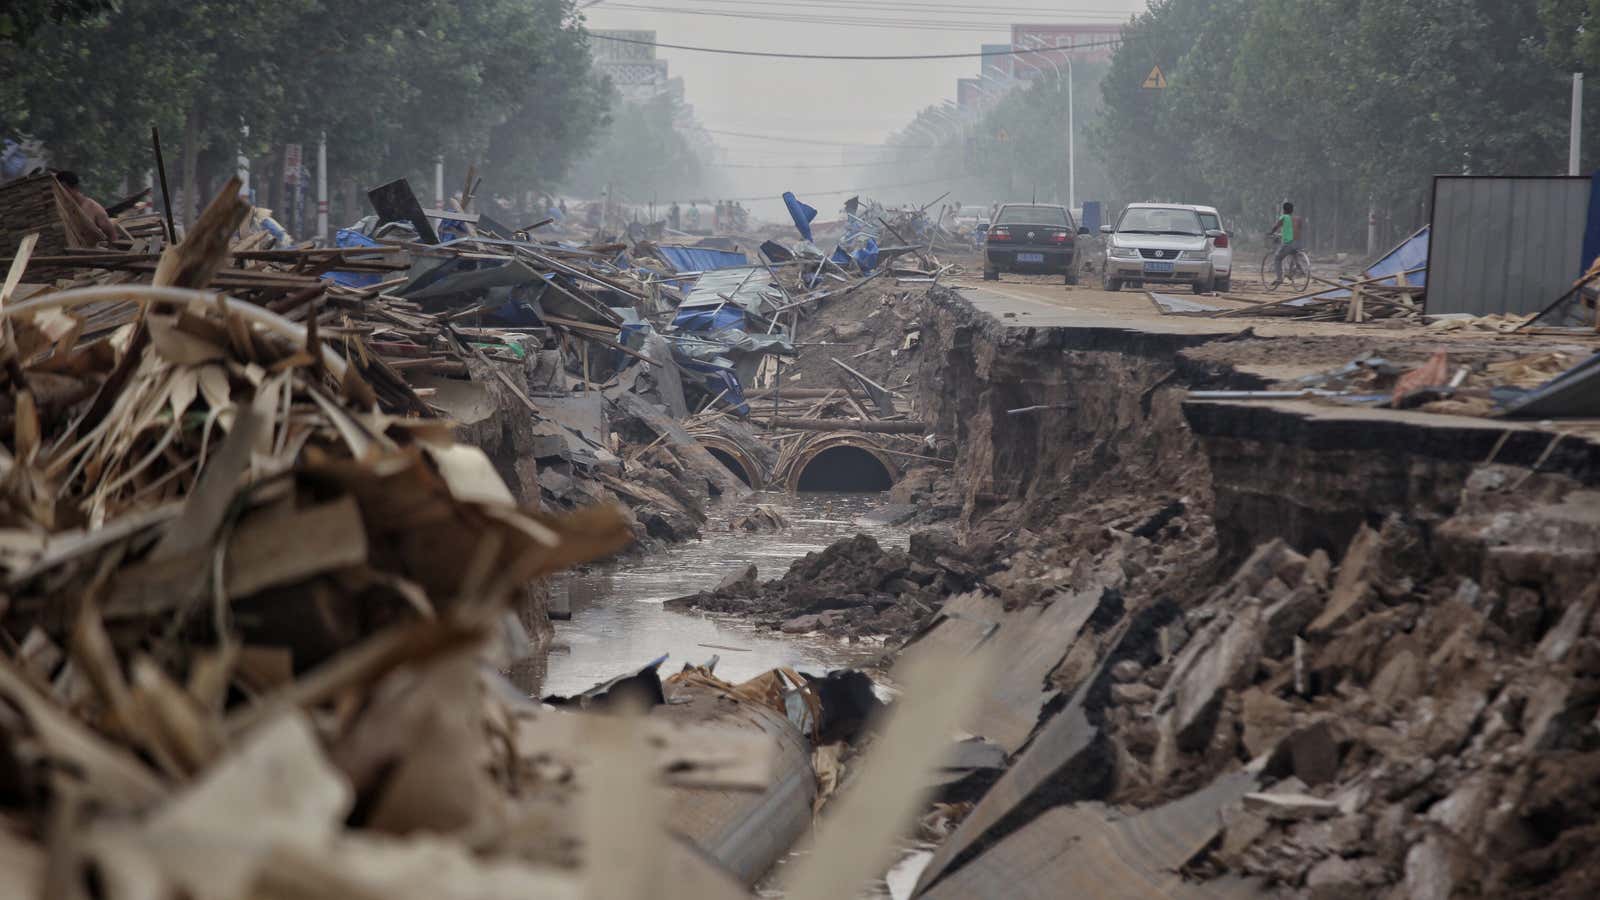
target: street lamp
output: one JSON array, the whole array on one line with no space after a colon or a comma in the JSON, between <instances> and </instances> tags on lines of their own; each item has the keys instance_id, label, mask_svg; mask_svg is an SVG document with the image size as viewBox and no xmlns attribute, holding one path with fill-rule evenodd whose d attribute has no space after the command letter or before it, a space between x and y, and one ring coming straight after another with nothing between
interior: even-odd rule
<instances>
[{"instance_id":1,"label":"street lamp","mask_svg":"<svg viewBox=\"0 0 1600 900\"><path fill-rule=\"evenodd\" d=\"M1073 71L1070 50L1061 56L1067 62L1068 126L1069 156L1069 209L1076 209L1075 174L1075 145ZM1049 55L1044 58L1056 69L1058 86L1059 85L1060 69ZM1041 48L1045 46L1042 39L1033 35L1024 35L1024 37L1037 42Z\"/></svg>"}]
</instances>

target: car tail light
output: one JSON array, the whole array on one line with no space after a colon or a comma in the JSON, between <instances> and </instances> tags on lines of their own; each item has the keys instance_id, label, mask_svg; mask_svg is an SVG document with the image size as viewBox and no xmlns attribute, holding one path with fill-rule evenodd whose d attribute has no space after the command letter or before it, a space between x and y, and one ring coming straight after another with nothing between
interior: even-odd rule
<instances>
[{"instance_id":1,"label":"car tail light","mask_svg":"<svg viewBox=\"0 0 1600 900\"><path fill-rule=\"evenodd\" d=\"M1224 234L1214 238L1214 247L1220 249L1225 249L1229 247L1229 238Z\"/></svg>"},{"instance_id":2,"label":"car tail light","mask_svg":"<svg viewBox=\"0 0 1600 900\"><path fill-rule=\"evenodd\" d=\"M1004 227L992 228L989 232L988 239L992 241L1009 241L1012 239L1009 229Z\"/></svg>"},{"instance_id":3,"label":"car tail light","mask_svg":"<svg viewBox=\"0 0 1600 900\"><path fill-rule=\"evenodd\" d=\"M1070 231L1056 231L1051 234L1049 239L1050 243L1059 244L1064 244L1072 242L1073 237Z\"/></svg>"}]
</instances>

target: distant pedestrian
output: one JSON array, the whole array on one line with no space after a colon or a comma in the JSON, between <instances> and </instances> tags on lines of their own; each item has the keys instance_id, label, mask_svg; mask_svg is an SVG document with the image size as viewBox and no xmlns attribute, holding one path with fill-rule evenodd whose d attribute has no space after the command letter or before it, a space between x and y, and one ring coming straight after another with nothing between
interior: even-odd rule
<instances>
[{"instance_id":1,"label":"distant pedestrian","mask_svg":"<svg viewBox=\"0 0 1600 900\"><path fill-rule=\"evenodd\" d=\"M668 219L669 227L675 231L681 231L681 208L675 200L671 205L668 212Z\"/></svg>"},{"instance_id":2,"label":"distant pedestrian","mask_svg":"<svg viewBox=\"0 0 1600 900\"><path fill-rule=\"evenodd\" d=\"M1269 237L1276 236L1280 244L1274 257L1275 277L1274 287L1281 285L1283 280L1283 261L1295 253L1300 249L1299 241L1300 235L1297 227L1301 221L1294 214L1295 208L1293 202L1285 202L1282 206L1282 212L1269 233Z\"/></svg>"},{"instance_id":3,"label":"distant pedestrian","mask_svg":"<svg viewBox=\"0 0 1600 900\"><path fill-rule=\"evenodd\" d=\"M702 214L693 200L687 214L687 221L688 231L692 233L698 232L701 226Z\"/></svg>"},{"instance_id":4,"label":"distant pedestrian","mask_svg":"<svg viewBox=\"0 0 1600 900\"><path fill-rule=\"evenodd\" d=\"M115 226L104 207L82 191L80 177L73 171L57 171L56 175L57 181L61 184L90 220L100 234L104 242L108 244L117 240L118 236Z\"/></svg>"}]
</instances>

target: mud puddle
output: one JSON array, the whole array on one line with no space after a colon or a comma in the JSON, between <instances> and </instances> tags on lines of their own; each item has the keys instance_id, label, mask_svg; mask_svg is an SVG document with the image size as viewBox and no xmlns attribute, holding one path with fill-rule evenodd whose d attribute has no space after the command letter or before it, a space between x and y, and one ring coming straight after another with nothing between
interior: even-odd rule
<instances>
[{"instance_id":1,"label":"mud puddle","mask_svg":"<svg viewBox=\"0 0 1600 900\"><path fill-rule=\"evenodd\" d=\"M782 576L794 560L858 532L870 534L886 547L905 547L911 529L863 521L862 517L887 502L882 495L846 494L760 494L751 503L775 508L789 522L789 528L777 534L734 533L723 530L736 509L715 515L702 540L670 548L643 559L631 559L565 578L573 619L555 622L555 639L549 653L541 691L546 695L578 692L666 655L663 673L720 656L716 672L735 683L781 665L817 671L860 663L882 652L878 645L849 645L824 637L789 636L755 629L733 618L665 610L664 601L710 588L754 563L762 580Z\"/></svg>"}]
</instances>

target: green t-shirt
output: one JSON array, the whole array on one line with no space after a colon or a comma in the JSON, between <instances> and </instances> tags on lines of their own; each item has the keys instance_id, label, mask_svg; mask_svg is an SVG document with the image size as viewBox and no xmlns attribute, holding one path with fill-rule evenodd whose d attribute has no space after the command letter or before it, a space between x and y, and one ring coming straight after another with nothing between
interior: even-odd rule
<instances>
[{"instance_id":1,"label":"green t-shirt","mask_svg":"<svg viewBox=\"0 0 1600 900\"><path fill-rule=\"evenodd\" d=\"M1295 235L1293 217L1289 214L1282 214L1278 222L1282 243L1287 244L1292 243L1295 239Z\"/></svg>"}]
</instances>

